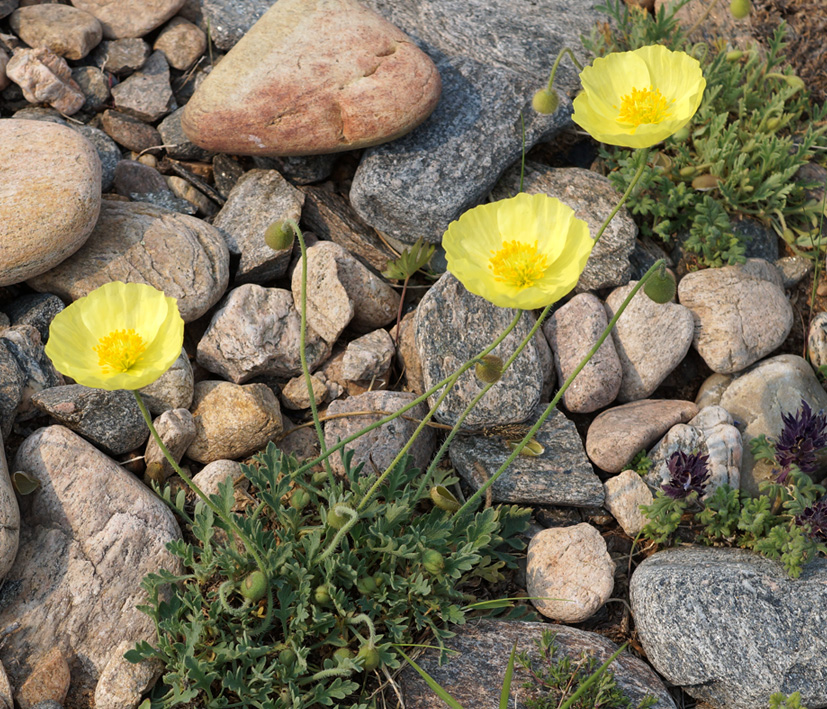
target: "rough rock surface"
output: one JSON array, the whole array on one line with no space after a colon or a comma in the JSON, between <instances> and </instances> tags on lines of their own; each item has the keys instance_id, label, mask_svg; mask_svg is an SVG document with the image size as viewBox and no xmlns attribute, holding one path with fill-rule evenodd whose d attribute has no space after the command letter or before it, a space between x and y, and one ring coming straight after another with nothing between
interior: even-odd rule
<instances>
[{"instance_id":1,"label":"rough rock surface","mask_svg":"<svg viewBox=\"0 0 827 709\"><path fill-rule=\"evenodd\" d=\"M189 408L192 401L194 384L194 376L187 352L182 347L182 353L169 369L153 382L139 390L150 413L156 416L170 409Z\"/></svg>"},{"instance_id":2,"label":"rough rock surface","mask_svg":"<svg viewBox=\"0 0 827 709\"><path fill-rule=\"evenodd\" d=\"M694 330L692 312L685 307L674 303L655 304L641 288L632 299L618 320L611 334L621 364L622 379L618 397L619 402L636 401L650 396L668 375L680 364L691 346ZM614 290L607 298L605 305L608 317L612 318L637 283L636 280Z\"/></svg>"},{"instance_id":3,"label":"rough rock surface","mask_svg":"<svg viewBox=\"0 0 827 709\"><path fill-rule=\"evenodd\" d=\"M197 348L197 361L210 371L220 374L238 384L260 375L292 377L302 373L299 353L301 316L294 306L292 293L283 289L267 288L253 284L245 284L231 291L222 305L215 313ZM308 326L306 337L306 351L309 368L313 369L329 355L330 347Z\"/></svg>"},{"instance_id":4,"label":"rough rock surface","mask_svg":"<svg viewBox=\"0 0 827 709\"><path fill-rule=\"evenodd\" d=\"M110 0L71 0L74 6L95 16L100 21L105 38L126 38L141 37L162 24L174 15L185 4L186 0L142 0L138 3L128 5Z\"/></svg>"},{"instance_id":5,"label":"rough rock surface","mask_svg":"<svg viewBox=\"0 0 827 709\"><path fill-rule=\"evenodd\" d=\"M679 685L693 697L726 709L752 709L767 705L773 692L800 692L802 706L827 706L827 637L822 633L824 590L827 583L827 561L818 558L806 566L800 578L789 578L781 564L745 550L694 547L668 550L650 556L639 565L632 576L630 590L632 609L640 639L649 661L671 683Z\"/></svg>"},{"instance_id":6,"label":"rough rock surface","mask_svg":"<svg viewBox=\"0 0 827 709\"><path fill-rule=\"evenodd\" d=\"M581 507L602 505L604 500L602 486L585 453L582 442L573 423L560 412L555 410L533 437L545 450L540 456L518 456L490 488L493 501L514 503L568 505ZM504 439L498 436L467 435L456 438L450 447L451 460L457 472L476 490L498 470L511 453ZM523 436L515 436L517 441Z\"/></svg>"},{"instance_id":7,"label":"rough rock surface","mask_svg":"<svg viewBox=\"0 0 827 709\"><path fill-rule=\"evenodd\" d=\"M74 61L86 56L102 39L102 28L95 17L78 9L58 4L44 4L18 8L9 18L11 29L32 48L46 47L58 55Z\"/></svg>"},{"instance_id":8,"label":"rough rock surface","mask_svg":"<svg viewBox=\"0 0 827 709\"><path fill-rule=\"evenodd\" d=\"M686 422L698 413L697 406L693 402L668 400L640 400L604 411L594 419L588 430L586 440L586 451L593 463L603 470L616 473L624 469L640 449L647 448L675 424Z\"/></svg>"},{"instance_id":9,"label":"rough rock surface","mask_svg":"<svg viewBox=\"0 0 827 709\"><path fill-rule=\"evenodd\" d=\"M179 562L164 546L181 535L172 513L151 491L104 454L62 426L50 426L30 435L19 448L14 467L40 480L41 488L28 497L23 516L20 550L3 587L0 627L19 621L21 629L7 637L0 651L0 657L15 687L20 687L32 669L28 661L57 646L68 649L72 681L67 701L72 702L94 689L99 675L110 660L114 649L122 642L153 641L156 633L151 619L134 608L147 600L139 584L145 574L163 567L174 573L181 573Z\"/></svg>"},{"instance_id":10,"label":"rough rock surface","mask_svg":"<svg viewBox=\"0 0 827 709\"><path fill-rule=\"evenodd\" d=\"M18 548L20 529L20 512L11 481L10 473L5 455L2 436L0 436L0 581L5 578L14 561Z\"/></svg>"},{"instance_id":11,"label":"rough rock surface","mask_svg":"<svg viewBox=\"0 0 827 709\"><path fill-rule=\"evenodd\" d=\"M163 412L153 423L161 439L176 463L180 463L182 457L195 438L196 432L193 416L188 409L179 408ZM148 439L144 457L144 461L148 471L150 466L154 464L157 468L151 476L154 480L161 482L173 475L174 469L161 450L153 436Z\"/></svg>"},{"instance_id":12,"label":"rough rock surface","mask_svg":"<svg viewBox=\"0 0 827 709\"><path fill-rule=\"evenodd\" d=\"M415 319L415 340L421 362L424 386L429 389L487 347L504 331L516 313L512 309L499 308L480 297L469 293L456 278L446 272L424 296L417 309ZM498 382L476 406L464 422L466 427L521 422L529 418L540 400L545 372L541 365L540 345L536 336L524 349ZM460 377L437 411L435 419L452 425L469 403L486 386L471 369ZM491 353L506 361L531 328L531 314L525 313L517 325ZM437 396L429 400L431 406L435 405Z\"/></svg>"},{"instance_id":13,"label":"rough rock surface","mask_svg":"<svg viewBox=\"0 0 827 709\"><path fill-rule=\"evenodd\" d=\"M586 523L582 523L575 526L545 529L534 536L528 546L526 576L526 590L536 608L547 617L565 622L578 623L590 617L610 598L614 585L614 576L615 565L607 551L606 542L596 528Z\"/></svg>"},{"instance_id":14,"label":"rough rock surface","mask_svg":"<svg viewBox=\"0 0 827 709\"><path fill-rule=\"evenodd\" d=\"M16 283L49 270L78 250L92 232L100 209L101 170L100 161L94 147L83 137L71 129L52 123L3 118L0 122L0 143L4 146L0 156L0 172L3 176L0 204L0 286Z\"/></svg>"},{"instance_id":15,"label":"rough rock surface","mask_svg":"<svg viewBox=\"0 0 827 709\"><path fill-rule=\"evenodd\" d=\"M155 51L148 59L140 70L112 88L112 98L116 109L147 122L154 122L176 108L170 84L169 65L163 52Z\"/></svg>"},{"instance_id":16,"label":"rough rock surface","mask_svg":"<svg viewBox=\"0 0 827 709\"><path fill-rule=\"evenodd\" d=\"M650 505L653 500L653 496L647 485L636 471L627 470L618 475L610 478L604 483L605 495L605 506L615 518L625 533L634 539L648 522L647 518L640 510L640 505Z\"/></svg>"},{"instance_id":17,"label":"rough rock surface","mask_svg":"<svg viewBox=\"0 0 827 709\"><path fill-rule=\"evenodd\" d=\"M560 387L572 373L596 343L608 324L608 318L603 305L597 297L589 293L582 293L575 296L557 310L544 322L542 327L552 349ZM622 369L612 336L606 338L595 354L586 364L563 395L562 403L570 411L576 413L589 413L606 406L616 399L621 386Z\"/></svg>"},{"instance_id":18,"label":"rough rock surface","mask_svg":"<svg viewBox=\"0 0 827 709\"><path fill-rule=\"evenodd\" d=\"M745 264L692 272L681 279L678 288L679 302L692 311L695 321L694 346L712 371L722 373L739 372L773 351L783 343L790 331L793 320L792 308L785 294L779 272L773 265L760 259L748 259Z\"/></svg>"},{"instance_id":19,"label":"rough rock surface","mask_svg":"<svg viewBox=\"0 0 827 709\"><path fill-rule=\"evenodd\" d=\"M182 318L188 322L204 314L223 294L229 280L229 255L223 239L215 228L201 220L147 204L104 200L96 226L82 248L70 258L46 273L27 282L36 290L54 293L66 300L76 300L107 282L116 281L146 283L177 299Z\"/></svg>"},{"instance_id":20,"label":"rough rock surface","mask_svg":"<svg viewBox=\"0 0 827 709\"><path fill-rule=\"evenodd\" d=\"M432 61L395 27L354 0L282 0L271 7L207 77L187 104L182 121L185 131L193 142L207 149L235 154L276 155L303 155L329 153L375 145L402 136L423 121L432 111L440 96L440 76Z\"/></svg>"},{"instance_id":21,"label":"rough rock surface","mask_svg":"<svg viewBox=\"0 0 827 709\"><path fill-rule=\"evenodd\" d=\"M66 61L47 48L31 49L18 48L6 65L5 70L6 76L20 86L27 101L31 103L47 103L65 115L71 115L79 111L85 101L85 96L71 76L71 71Z\"/></svg>"},{"instance_id":22,"label":"rough rock surface","mask_svg":"<svg viewBox=\"0 0 827 709\"><path fill-rule=\"evenodd\" d=\"M226 381L205 380L196 384L192 409L196 430L196 437L185 454L197 462L208 463L221 459L237 459L251 454L262 448L282 431L282 424L279 403L272 391L266 385L257 383L240 386Z\"/></svg>"},{"instance_id":23,"label":"rough rock surface","mask_svg":"<svg viewBox=\"0 0 827 709\"><path fill-rule=\"evenodd\" d=\"M417 659L417 663L466 709L497 709L508 657L513 645L517 642L517 652L527 651L533 660L539 660L536 643L550 627L547 623L493 620L482 620L453 628L455 636L445 641L446 647L455 651L448 654L447 659L440 662L438 650L432 649ZM649 693L656 699L653 709L675 709L675 704L663 683L646 663L627 652L623 652L611 666L617 685L635 707ZM553 625L552 629L558 653L570 657L574 664L584 651L602 665L618 647L602 635L562 625ZM407 665L399 676L405 705L409 709L442 709L445 705L411 667ZM525 699L542 699L542 693L526 693L521 689L517 709L525 709ZM516 670L514 688L529 676L520 670Z\"/></svg>"},{"instance_id":24,"label":"rough rock surface","mask_svg":"<svg viewBox=\"0 0 827 709\"><path fill-rule=\"evenodd\" d=\"M411 436L417 424L400 416L362 436L348 445L348 450L354 451L351 468L363 462L372 473L374 465L381 473L390 464ZM327 409L327 415L332 415L358 411L376 411L394 413L415 399L415 395L405 392L371 391L340 401L333 401ZM331 419L325 423L324 433L327 447L333 446L336 442L385 417L383 413ZM433 453L435 437L431 428L426 427L417 438L408 452L413 458L411 465L424 470ZM410 409L405 415L420 420L427 414L427 408L421 403ZM334 471L338 474L344 474L340 453L334 453L328 458Z\"/></svg>"}]
</instances>

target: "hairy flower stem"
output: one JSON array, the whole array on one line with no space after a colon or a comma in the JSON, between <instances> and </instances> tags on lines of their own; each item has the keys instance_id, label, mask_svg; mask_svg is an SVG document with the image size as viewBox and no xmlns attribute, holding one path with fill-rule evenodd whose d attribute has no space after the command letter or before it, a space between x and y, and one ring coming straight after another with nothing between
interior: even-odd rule
<instances>
[{"instance_id":1,"label":"hairy flower stem","mask_svg":"<svg viewBox=\"0 0 827 709\"><path fill-rule=\"evenodd\" d=\"M260 571L267 577L267 571L263 561L256 549L255 545L232 518L224 513L192 480L179 466L160 437L152 421L150 414L140 393L136 390L132 390L142 414L155 441L173 469L186 484L214 514L225 522L242 541L247 551L255 561Z\"/></svg>"},{"instance_id":2,"label":"hairy flower stem","mask_svg":"<svg viewBox=\"0 0 827 709\"><path fill-rule=\"evenodd\" d=\"M563 395L580 372L602 345L633 298L655 271L660 268L665 260L661 259L654 263L632 290L623 302L595 344L565 381L540 417L523 438L514 448L509 456L496 472L473 494L457 512L454 518L454 525L458 524L465 513L471 511L488 489L502 474L519 454L540 428L545 421L556 408Z\"/></svg>"},{"instance_id":3,"label":"hairy flower stem","mask_svg":"<svg viewBox=\"0 0 827 709\"><path fill-rule=\"evenodd\" d=\"M637 151L635 156L639 163L638 168L621 199L608 216L598 231L594 240L595 244L599 241L611 221L630 196L633 190L641 178L647 163L649 148L644 148Z\"/></svg>"},{"instance_id":4,"label":"hairy flower stem","mask_svg":"<svg viewBox=\"0 0 827 709\"><path fill-rule=\"evenodd\" d=\"M578 62L573 53L569 48L563 47L560 51L552 67L547 85L547 91L553 91L553 83L560 63L564 55L568 54L571 60L579 72L583 70L583 66Z\"/></svg>"},{"instance_id":5,"label":"hairy flower stem","mask_svg":"<svg viewBox=\"0 0 827 709\"><path fill-rule=\"evenodd\" d=\"M516 325L521 315L521 311L517 311L513 320L502 334L496 338L493 342L475 357L463 364L458 371L443 379L421 395L401 408L396 412L381 419L369 425L357 432L339 441L328 449L325 454L303 464L296 470L296 475L303 473L324 460L333 453L339 450L368 432L377 428L397 418L424 401L444 387L455 381L458 376L477 364L482 358L498 346L507 335Z\"/></svg>"},{"instance_id":6,"label":"hairy flower stem","mask_svg":"<svg viewBox=\"0 0 827 709\"><path fill-rule=\"evenodd\" d=\"M359 516L357 512L348 506L343 504L334 505L333 511L341 515L346 515L350 518L345 524L336 534L328 546L313 562L318 565L330 556L338 547L341 540L347 533L359 520Z\"/></svg>"},{"instance_id":7,"label":"hairy flower stem","mask_svg":"<svg viewBox=\"0 0 827 709\"><path fill-rule=\"evenodd\" d=\"M422 496L434 471L467 417L479 402L497 382L493 382L486 385L472 400L460 415L443 442L426 471L419 485L416 497L418 498ZM533 338L552 308L554 304L549 304L541 313L527 335L520 343L514 352L503 364L502 368L503 374Z\"/></svg>"},{"instance_id":8,"label":"hairy flower stem","mask_svg":"<svg viewBox=\"0 0 827 709\"><path fill-rule=\"evenodd\" d=\"M296 222L291 219L287 219L283 222L292 229L299 243L301 254L301 285L300 308L300 345L299 350L301 366L308 394L311 414L319 443L323 461L329 484L333 486L335 482L331 466L329 462L323 430L319 418L318 409L313 390L311 375L307 364L306 351L307 309L306 305L307 299L307 250L303 235Z\"/></svg>"},{"instance_id":9,"label":"hairy flower stem","mask_svg":"<svg viewBox=\"0 0 827 709\"><path fill-rule=\"evenodd\" d=\"M426 426L459 378L477 360L484 356L480 354L477 358L471 359L452 375L444 389L439 396L435 404L424 417L406 443L385 470L378 478L367 492L357 507L357 511L361 511L375 495L381 485L393 469L412 446L418 436ZM484 353L485 355L489 352L506 337L517 324L523 312L518 310L508 327L504 331ZM396 415L402 414L401 409ZM451 430L456 430L457 425Z\"/></svg>"}]
</instances>

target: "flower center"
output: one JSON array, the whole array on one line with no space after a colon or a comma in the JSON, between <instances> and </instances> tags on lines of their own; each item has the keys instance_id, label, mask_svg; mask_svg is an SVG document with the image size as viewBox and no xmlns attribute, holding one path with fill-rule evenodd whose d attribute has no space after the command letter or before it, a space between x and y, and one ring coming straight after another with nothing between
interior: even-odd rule
<instances>
[{"instance_id":1,"label":"flower center","mask_svg":"<svg viewBox=\"0 0 827 709\"><path fill-rule=\"evenodd\" d=\"M532 244L512 240L504 243L498 251L491 251L492 256L489 260L489 266L496 281L506 283L518 289L522 289L532 286L541 279L548 266L547 258L537 250L537 240Z\"/></svg>"},{"instance_id":2,"label":"flower center","mask_svg":"<svg viewBox=\"0 0 827 709\"><path fill-rule=\"evenodd\" d=\"M621 97L621 105L619 111L618 120L636 126L643 124L657 124L669 117L669 103L658 89L651 87L647 89L632 88L631 93Z\"/></svg>"},{"instance_id":3,"label":"flower center","mask_svg":"<svg viewBox=\"0 0 827 709\"><path fill-rule=\"evenodd\" d=\"M104 373L127 372L141 357L147 347L142 337L136 333L134 329L128 329L116 330L99 339L98 344L93 347L94 351L98 354L98 363Z\"/></svg>"}]
</instances>

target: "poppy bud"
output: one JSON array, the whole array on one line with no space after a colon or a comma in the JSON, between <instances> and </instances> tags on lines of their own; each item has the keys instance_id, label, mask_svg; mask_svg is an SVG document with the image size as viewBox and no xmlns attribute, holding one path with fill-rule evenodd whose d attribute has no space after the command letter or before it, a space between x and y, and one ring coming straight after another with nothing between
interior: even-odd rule
<instances>
[{"instance_id":1,"label":"poppy bud","mask_svg":"<svg viewBox=\"0 0 827 709\"><path fill-rule=\"evenodd\" d=\"M256 570L247 575L244 579L241 584L240 592L243 597L251 601L256 602L262 599L266 595L268 587L267 577L260 570Z\"/></svg>"},{"instance_id":2,"label":"poppy bud","mask_svg":"<svg viewBox=\"0 0 827 709\"><path fill-rule=\"evenodd\" d=\"M363 667L365 671L371 671L379 667L380 661L380 657L376 648L372 644L362 645L355 659L361 659L363 663Z\"/></svg>"},{"instance_id":3,"label":"poppy bud","mask_svg":"<svg viewBox=\"0 0 827 709\"><path fill-rule=\"evenodd\" d=\"M442 555L435 550L429 549L424 552L422 556L422 564L426 571L433 575L440 575L444 570L444 559Z\"/></svg>"},{"instance_id":4,"label":"poppy bud","mask_svg":"<svg viewBox=\"0 0 827 709\"><path fill-rule=\"evenodd\" d=\"M490 354L482 357L480 361L476 364L475 369L476 376L482 381L486 383L495 383L501 379L503 371L503 362L501 358Z\"/></svg>"},{"instance_id":5,"label":"poppy bud","mask_svg":"<svg viewBox=\"0 0 827 709\"><path fill-rule=\"evenodd\" d=\"M730 9L732 16L736 19L744 19L750 14L751 8L750 0L732 0L730 4Z\"/></svg>"},{"instance_id":6,"label":"poppy bud","mask_svg":"<svg viewBox=\"0 0 827 709\"><path fill-rule=\"evenodd\" d=\"M559 105L559 99L555 91L545 88L537 91L534 95L532 101L532 106L536 112L543 114L551 114L555 112Z\"/></svg>"},{"instance_id":7,"label":"poppy bud","mask_svg":"<svg viewBox=\"0 0 827 709\"><path fill-rule=\"evenodd\" d=\"M292 247L294 236L293 229L286 223L281 221L277 221L270 224L266 230L264 235L265 243L272 249L278 251L287 249Z\"/></svg>"},{"instance_id":8,"label":"poppy bud","mask_svg":"<svg viewBox=\"0 0 827 709\"><path fill-rule=\"evenodd\" d=\"M662 264L661 268L651 275L647 280L643 288L646 295L654 302L660 304L670 303L676 294L676 282L674 276Z\"/></svg>"}]
</instances>

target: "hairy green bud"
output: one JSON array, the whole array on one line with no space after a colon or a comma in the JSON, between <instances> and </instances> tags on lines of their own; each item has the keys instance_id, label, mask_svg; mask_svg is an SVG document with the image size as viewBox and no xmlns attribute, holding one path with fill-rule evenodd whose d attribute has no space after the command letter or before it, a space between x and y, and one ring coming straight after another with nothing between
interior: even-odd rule
<instances>
[{"instance_id":1,"label":"hairy green bud","mask_svg":"<svg viewBox=\"0 0 827 709\"><path fill-rule=\"evenodd\" d=\"M295 490L290 499L290 506L295 509L300 511L310 503L310 496L308 492L300 488Z\"/></svg>"},{"instance_id":2,"label":"hairy green bud","mask_svg":"<svg viewBox=\"0 0 827 709\"><path fill-rule=\"evenodd\" d=\"M295 652L292 648L285 648L280 651L278 655L279 662L283 665L289 666L295 663L297 656Z\"/></svg>"},{"instance_id":3,"label":"hairy green bud","mask_svg":"<svg viewBox=\"0 0 827 709\"><path fill-rule=\"evenodd\" d=\"M688 125L678 130L671 136L672 140L679 142L683 142L689 138L690 132Z\"/></svg>"},{"instance_id":4,"label":"hairy green bud","mask_svg":"<svg viewBox=\"0 0 827 709\"><path fill-rule=\"evenodd\" d=\"M435 550L429 549L422 554L422 564L426 571L433 575L440 575L444 570L445 563L442 554L441 554Z\"/></svg>"},{"instance_id":5,"label":"hairy green bud","mask_svg":"<svg viewBox=\"0 0 827 709\"><path fill-rule=\"evenodd\" d=\"M328 585L323 584L316 587L313 594L314 602L318 605L327 605L331 602L330 589Z\"/></svg>"},{"instance_id":6,"label":"hairy green bud","mask_svg":"<svg viewBox=\"0 0 827 709\"><path fill-rule=\"evenodd\" d=\"M537 91L534 95L532 101L532 106L536 112L543 114L551 114L555 112L559 106L559 99L555 91L547 88L544 88Z\"/></svg>"},{"instance_id":7,"label":"hairy green bud","mask_svg":"<svg viewBox=\"0 0 827 709\"><path fill-rule=\"evenodd\" d=\"M291 227L286 223L281 221L277 221L270 224L266 230L264 235L265 243L272 249L278 251L292 248L294 237L294 233Z\"/></svg>"},{"instance_id":8,"label":"hairy green bud","mask_svg":"<svg viewBox=\"0 0 827 709\"><path fill-rule=\"evenodd\" d=\"M475 366L475 374L480 380L486 383L495 383L501 379L503 371L503 363L502 359L494 355L484 355Z\"/></svg>"},{"instance_id":9,"label":"hairy green bud","mask_svg":"<svg viewBox=\"0 0 827 709\"><path fill-rule=\"evenodd\" d=\"M733 50L728 52L725 56L726 61L730 62L734 62L739 60L744 56L744 52L740 50Z\"/></svg>"},{"instance_id":10,"label":"hairy green bud","mask_svg":"<svg viewBox=\"0 0 827 709\"><path fill-rule=\"evenodd\" d=\"M369 576L357 580L356 586L358 591L363 595L368 596L373 594L377 589L377 585L374 578Z\"/></svg>"},{"instance_id":11,"label":"hairy green bud","mask_svg":"<svg viewBox=\"0 0 827 709\"><path fill-rule=\"evenodd\" d=\"M266 595L268 588L268 582L264 573L259 570L255 570L246 576L241 584L240 592L243 597L251 601L256 602L262 599Z\"/></svg>"},{"instance_id":12,"label":"hairy green bud","mask_svg":"<svg viewBox=\"0 0 827 709\"><path fill-rule=\"evenodd\" d=\"M343 648L339 648L333 653L333 657L337 664L341 664L344 660L353 659L355 654L348 648L344 647Z\"/></svg>"},{"instance_id":13,"label":"hairy green bud","mask_svg":"<svg viewBox=\"0 0 827 709\"><path fill-rule=\"evenodd\" d=\"M751 8L751 4L750 0L732 0L730 4L730 12L735 19L744 19L750 14Z\"/></svg>"},{"instance_id":14,"label":"hairy green bud","mask_svg":"<svg viewBox=\"0 0 827 709\"><path fill-rule=\"evenodd\" d=\"M671 302L675 295L676 291L676 281L672 273L665 268L665 266L661 266L658 270L649 277L643 287L644 292L654 303L663 304Z\"/></svg>"},{"instance_id":15,"label":"hairy green bud","mask_svg":"<svg viewBox=\"0 0 827 709\"><path fill-rule=\"evenodd\" d=\"M331 508L327 514L327 523L331 528L339 530L343 528L350 518L346 515L336 512L335 508Z\"/></svg>"},{"instance_id":16,"label":"hairy green bud","mask_svg":"<svg viewBox=\"0 0 827 709\"><path fill-rule=\"evenodd\" d=\"M380 664L380 657L378 652L374 645L370 644L366 644L361 647L356 657L357 660L362 660L364 671L371 671L377 669Z\"/></svg>"}]
</instances>

